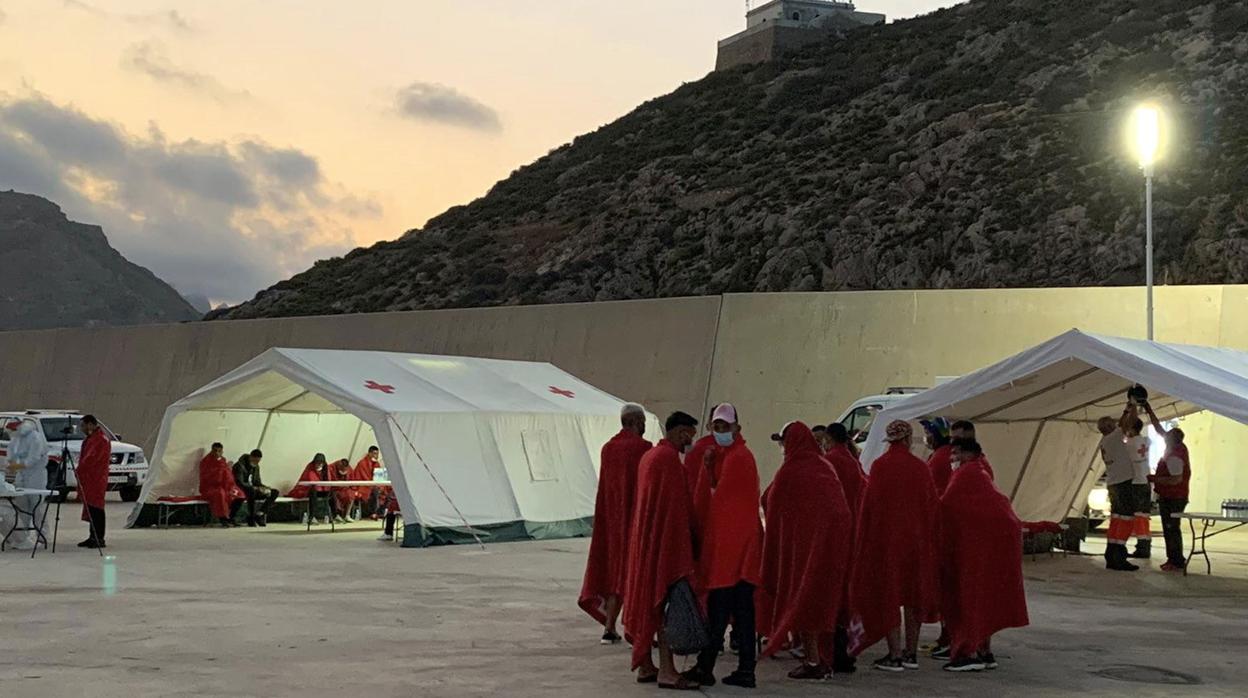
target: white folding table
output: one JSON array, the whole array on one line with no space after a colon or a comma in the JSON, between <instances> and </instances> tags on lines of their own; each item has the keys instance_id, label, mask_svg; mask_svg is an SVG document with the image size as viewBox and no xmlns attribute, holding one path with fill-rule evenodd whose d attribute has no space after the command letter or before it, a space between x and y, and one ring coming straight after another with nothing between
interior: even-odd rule
<instances>
[{"instance_id":1,"label":"white folding table","mask_svg":"<svg viewBox=\"0 0 1248 698\"><path fill-rule=\"evenodd\" d=\"M1185 576L1195 555L1199 553L1204 557L1207 568L1207 574L1211 574L1211 561L1207 552L1206 543L1208 539L1216 535L1233 530L1248 524L1248 511L1224 511L1219 513L1203 512L1176 512L1171 514L1173 519L1188 519L1192 536L1192 544L1184 568ZM1231 523L1231 526L1212 530L1220 523ZM1197 520L1203 524L1198 534L1196 527Z\"/></svg>"},{"instance_id":2,"label":"white folding table","mask_svg":"<svg viewBox=\"0 0 1248 698\"><path fill-rule=\"evenodd\" d=\"M0 551L4 550L13 534L18 531L33 531L36 535L36 540L32 548L31 557L34 558L41 542L45 549L49 549L49 543L44 531L47 515L47 507L44 507L42 516L36 516L40 506L51 496L55 494L53 491L40 489L25 489L19 488L14 491L0 491L0 499L7 499L14 512L15 516L13 525L0 542ZM28 510L22 508L19 504L19 500L29 496L35 497L35 504ZM18 519L23 515L30 516L30 526L18 528Z\"/></svg>"},{"instance_id":3,"label":"white folding table","mask_svg":"<svg viewBox=\"0 0 1248 698\"><path fill-rule=\"evenodd\" d=\"M367 481L343 480L328 480L326 481L299 481L297 485L310 487L309 495L307 528L310 532L313 515L313 511L316 498L323 494L327 497L332 496L332 493L322 492L316 488L329 489L387 487L392 486L390 481L373 480ZM331 527L331 532L336 530L333 513L333 506L330 502L330 510L329 519Z\"/></svg>"}]
</instances>

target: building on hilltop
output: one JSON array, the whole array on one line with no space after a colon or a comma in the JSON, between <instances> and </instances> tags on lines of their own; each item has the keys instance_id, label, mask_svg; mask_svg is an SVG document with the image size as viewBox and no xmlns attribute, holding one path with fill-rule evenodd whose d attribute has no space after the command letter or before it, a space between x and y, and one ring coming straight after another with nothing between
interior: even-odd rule
<instances>
[{"instance_id":1,"label":"building on hilltop","mask_svg":"<svg viewBox=\"0 0 1248 698\"><path fill-rule=\"evenodd\" d=\"M746 30L719 41L716 70L722 70L736 66L769 61L795 49L822 40L830 33L858 27L883 23L887 18L882 14L857 11L853 3L833 0L771 0L748 11Z\"/></svg>"}]
</instances>

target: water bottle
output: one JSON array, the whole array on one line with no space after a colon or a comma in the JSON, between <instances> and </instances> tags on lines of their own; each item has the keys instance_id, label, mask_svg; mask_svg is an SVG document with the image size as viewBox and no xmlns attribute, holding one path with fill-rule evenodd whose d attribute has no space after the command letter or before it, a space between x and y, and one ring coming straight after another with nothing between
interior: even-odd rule
<instances>
[{"instance_id":1,"label":"water bottle","mask_svg":"<svg viewBox=\"0 0 1248 698\"><path fill-rule=\"evenodd\" d=\"M102 589L105 596L111 596L115 595L117 586L117 574L116 569L115 556L111 555L107 555L103 558L102 575Z\"/></svg>"}]
</instances>

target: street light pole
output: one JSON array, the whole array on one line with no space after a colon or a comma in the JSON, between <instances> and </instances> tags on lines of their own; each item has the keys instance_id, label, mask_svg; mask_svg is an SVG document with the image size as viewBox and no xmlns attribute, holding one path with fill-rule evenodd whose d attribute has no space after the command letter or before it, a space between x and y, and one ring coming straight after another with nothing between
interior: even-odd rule
<instances>
[{"instance_id":1,"label":"street light pole","mask_svg":"<svg viewBox=\"0 0 1248 698\"><path fill-rule=\"evenodd\" d=\"M1154 312L1153 289L1154 281L1153 256L1153 168L1151 164L1144 168L1146 187L1146 282L1147 304L1147 339L1152 342L1154 338Z\"/></svg>"}]
</instances>

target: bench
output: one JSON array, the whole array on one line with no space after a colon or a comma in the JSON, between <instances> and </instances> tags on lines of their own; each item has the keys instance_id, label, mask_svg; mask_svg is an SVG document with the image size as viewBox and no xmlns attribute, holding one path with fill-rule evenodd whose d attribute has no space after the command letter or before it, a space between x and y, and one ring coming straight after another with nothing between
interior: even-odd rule
<instances>
[{"instance_id":1,"label":"bench","mask_svg":"<svg viewBox=\"0 0 1248 698\"><path fill-rule=\"evenodd\" d=\"M157 509L157 517L156 528L168 528L172 513L177 508L190 506L207 505L208 501L193 497L161 497L156 501Z\"/></svg>"}]
</instances>

